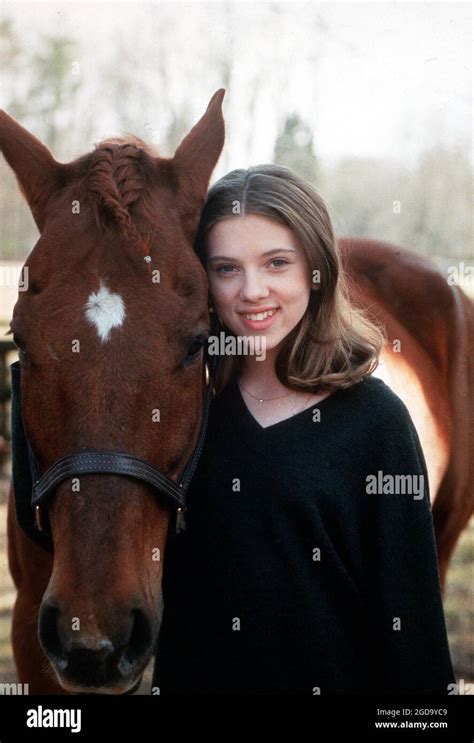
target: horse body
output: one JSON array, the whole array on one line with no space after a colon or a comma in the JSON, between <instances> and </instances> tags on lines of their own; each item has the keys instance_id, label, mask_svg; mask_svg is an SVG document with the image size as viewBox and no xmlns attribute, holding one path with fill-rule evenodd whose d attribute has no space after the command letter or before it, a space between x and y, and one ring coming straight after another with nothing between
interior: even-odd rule
<instances>
[{"instance_id":1,"label":"horse body","mask_svg":"<svg viewBox=\"0 0 474 743\"><path fill-rule=\"evenodd\" d=\"M474 304L458 286L451 286L431 260L396 246L374 240L345 238L338 242L355 301L383 328L388 341L375 374L383 379L406 404L419 435L427 465L441 581L444 587L450 558L459 537L473 512L474 503L471 478L473 429L472 388L472 354L474 323Z\"/></svg>"}]
</instances>

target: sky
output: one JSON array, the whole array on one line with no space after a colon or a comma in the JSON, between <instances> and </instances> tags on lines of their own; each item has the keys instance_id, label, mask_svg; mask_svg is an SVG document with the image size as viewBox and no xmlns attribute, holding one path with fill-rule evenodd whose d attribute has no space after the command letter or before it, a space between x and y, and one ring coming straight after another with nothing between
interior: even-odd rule
<instances>
[{"instance_id":1,"label":"sky","mask_svg":"<svg viewBox=\"0 0 474 743\"><path fill-rule=\"evenodd\" d=\"M211 95L223 84L215 60L230 48L235 65L223 107L227 126L227 151L219 167L223 171L271 159L274 141L285 114L298 112L311 128L318 157L329 163L344 157L382 157L414 163L424 148L437 143L465 148L472 157L472 8L470 3L438 2L231 3L226 25L222 23L222 3L194 2L100 3L50 2L17 2L0 5L0 17L11 16L26 48L35 44L40 33L67 33L80 40L82 73L86 78L86 94L93 98L100 86L97 70L115 45L121 41L141 81L153 75L153 64L160 65L160 54L172 57L171 71L166 75L167 98L177 107L189 105L194 122L203 114ZM160 107L160 92L157 82L152 110L137 101L136 134L143 136L145 127L157 131L169 112ZM105 133L115 133L120 124L112 105L100 112L93 135L97 140ZM167 39L162 19L174 15L179 31ZM253 104L254 118L250 119L246 110Z\"/></svg>"}]
</instances>

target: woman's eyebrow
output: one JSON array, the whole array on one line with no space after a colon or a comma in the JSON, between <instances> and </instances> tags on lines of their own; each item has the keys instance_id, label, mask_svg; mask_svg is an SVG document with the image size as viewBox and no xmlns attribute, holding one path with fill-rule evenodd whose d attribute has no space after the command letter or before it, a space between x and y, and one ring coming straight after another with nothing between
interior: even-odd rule
<instances>
[{"instance_id":1,"label":"woman's eyebrow","mask_svg":"<svg viewBox=\"0 0 474 743\"><path fill-rule=\"evenodd\" d=\"M262 257L271 255L276 253L283 252L290 252L294 253L296 251L291 248L286 248L281 247L277 248L274 248L261 254ZM238 260L238 259L222 255L217 255L219 256L214 256L208 259L208 263L216 260L230 260L228 261Z\"/></svg>"}]
</instances>

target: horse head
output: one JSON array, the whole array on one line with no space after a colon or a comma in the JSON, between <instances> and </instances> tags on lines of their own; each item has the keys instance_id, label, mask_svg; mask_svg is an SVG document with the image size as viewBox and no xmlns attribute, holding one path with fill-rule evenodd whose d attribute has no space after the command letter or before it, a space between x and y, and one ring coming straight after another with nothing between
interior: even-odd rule
<instances>
[{"instance_id":1,"label":"horse head","mask_svg":"<svg viewBox=\"0 0 474 743\"><path fill-rule=\"evenodd\" d=\"M10 326L20 355L22 408L25 430L42 470L67 455L90 450L123 452L150 463L175 481L193 451L201 424L204 377L203 349L209 329L207 276L192 247L211 174L223 148L224 126L221 108L224 90L215 92L203 117L180 144L172 158L161 158L137 138L103 140L92 152L66 165L56 161L46 147L5 113L0 112L0 148L16 176L41 234L24 267L25 291L20 291ZM41 645L62 687L70 692L123 693L135 688L154 650L159 629L162 558L170 524L170 506L151 485L139 479L111 473L81 474L61 480L48 497L47 510L54 547L52 574L40 608L38 634Z\"/></svg>"}]
</instances>

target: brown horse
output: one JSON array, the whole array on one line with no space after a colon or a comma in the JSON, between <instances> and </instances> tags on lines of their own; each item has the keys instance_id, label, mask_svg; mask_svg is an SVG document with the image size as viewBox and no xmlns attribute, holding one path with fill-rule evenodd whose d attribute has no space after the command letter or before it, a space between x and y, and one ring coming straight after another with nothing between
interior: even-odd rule
<instances>
[{"instance_id":1,"label":"brown horse","mask_svg":"<svg viewBox=\"0 0 474 743\"><path fill-rule=\"evenodd\" d=\"M187 344L207 323L206 280L190 249L209 176L222 148L223 128L220 106L223 92L217 92L205 116L182 143L173 160L155 159L137 144L102 144L94 154L65 167L54 162L46 149L4 114L0 120L0 145L18 177L43 236L28 260L32 285L16 306L14 327L19 344L26 343L23 362L26 427L46 464L68 449L77 450L81 442L132 451L159 464L163 470L175 471L194 441L199 413L200 365L185 371L178 365ZM170 517L144 486L107 475L85 476L80 499L59 486L50 507L56 549L54 558L29 540L17 525L11 499L9 513L9 561L18 592L13 624L13 646L20 681L30 683L30 692L49 693L90 689L94 668L102 662L100 644L113 638L123 650L124 640L141 651L140 662L127 678L106 680L99 691L117 693L133 687L148 659L156 633L161 564L148 559L156 545L163 552ZM451 287L428 260L390 245L366 240L342 239L339 245L354 297L384 328L389 342L381 360L380 374L406 403L419 432L428 466L441 574L443 581L452 550L472 511L469 475L470 400L469 353L472 345L473 305L457 287ZM92 291L96 296L103 278L108 291L121 296L127 314L121 325L116 310L108 322L87 324L81 312ZM72 680L66 678L56 664L58 636L67 649L74 635L67 623L80 618L83 660ZM139 241L132 235L135 223L146 237L144 250L157 257L163 276L158 294L146 284L142 253L136 263ZM61 611L42 640L46 656L36 638L38 613L51 605ZM150 431L149 414L156 407L167 412L157 433ZM103 234L97 226L108 220L122 229ZM81 219L74 221L70 209L74 202L81 204ZM71 355L71 344L80 339L82 358ZM129 368L132 359L140 359L137 368ZM131 611L140 620L131 625ZM99 344L99 334L111 336Z\"/></svg>"},{"instance_id":2,"label":"brown horse","mask_svg":"<svg viewBox=\"0 0 474 743\"><path fill-rule=\"evenodd\" d=\"M418 432L427 463L432 509L437 545L441 582L445 586L448 566L454 548L474 509L472 486L474 426L472 393L473 385L473 365L474 304L458 286L451 285L430 259L393 245L371 240L346 238L339 241L340 250L351 285L353 300L365 309L383 328L388 341L376 372L405 402Z\"/></svg>"},{"instance_id":3,"label":"brown horse","mask_svg":"<svg viewBox=\"0 0 474 743\"><path fill-rule=\"evenodd\" d=\"M207 276L192 247L211 175L224 145L224 125L221 107L224 91L219 89L212 98L206 112L169 159L156 156L139 140L113 140L100 143L93 152L70 164L57 163L46 148L5 113L0 112L0 148L17 177L41 234L27 260L29 291L20 292L11 325L21 358L23 418L31 444L43 469L67 453L88 449L122 451L153 463L174 479L193 451L201 421L204 378L202 346L209 328ZM12 497L8 512L9 565L18 592L13 614L12 640L19 681L29 684L30 693L55 694L68 692L125 693L137 686L153 652L158 634L162 561L171 513L146 482L110 474L87 474L80 477L80 492L73 491L70 480L61 481L47 504L54 542L54 557L31 541L16 523Z\"/></svg>"}]
</instances>

